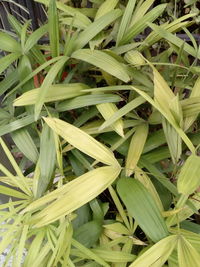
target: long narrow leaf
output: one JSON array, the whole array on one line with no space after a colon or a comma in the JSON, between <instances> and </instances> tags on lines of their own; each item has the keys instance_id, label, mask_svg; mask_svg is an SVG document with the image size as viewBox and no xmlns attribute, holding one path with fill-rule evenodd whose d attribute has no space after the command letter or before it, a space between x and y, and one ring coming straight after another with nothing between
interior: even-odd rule
<instances>
[{"instance_id":1,"label":"long narrow leaf","mask_svg":"<svg viewBox=\"0 0 200 267\"><path fill-rule=\"evenodd\" d=\"M155 242L157 242L168 235L168 232L166 224L158 208L151 195L145 187L138 181L134 179L128 178L123 178L119 180L117 186L117 190L120 196L128 210L131 216L133 216L139 225L146 234L148 236Z\"/></svg>"},{"instance_id":2,"label":"long narrow leaf","mask_svg":"<svg viewBox=\"0 0 200 267\"><path fill-rule=\"evenodd\" d=\"M40 112L42 108L43 103L44 105L45 98L48 92L49 86L51 86L55 79L57 75L61 69L68 59L68 57L64 57L64 55L60 60L53 65L49 71L43 82L42 87L41 87L37 96L35 107L35 118L36 120L39 116Z\"/></svg>"},{"instance_id":3,"label":"long narrow leaf","mask_svg":"<svg viewBox=\"0 0 200 267\"><path fill-rule=\"evenodd\" d=\"M51 53L52 57L56 57L59 56L59 27L58 14L56 5L56 1L55 0L51 0L49 1L48 18L48 23L49 33L50 43Z\"/></svg>"},{"instance_id":4,"label":"long narrow leaf","mask_svg":"<svg viewBox=\"0 0 200 267\"><path fill-rule=\"evenodd\" d=\"M125 67L115 59L109 55L104 52L95 50L93 51L92 51L88 49L81 49L76 51L72 54L72 58L85 61L103 70L117 78L125 82L128 82L130 79L127 71Z\"/></svg>"},{"instance_id":5,"label":"long narrow leaf","mask_svg":"<svg viewBox=\"0 0 200 267\"><path fill-rule=\"evenodd\" d=\"M52 128L54 132L63 137L65 140L78 149L99 161L109 165L119 166L119 165L114 156L112 152L108 150L108 148L104 146L104 145L97 141L92 137L81 130L70 124L61 120L53 118L44 118L44 119L48 125Z\"/></svg>"}]
</instances>

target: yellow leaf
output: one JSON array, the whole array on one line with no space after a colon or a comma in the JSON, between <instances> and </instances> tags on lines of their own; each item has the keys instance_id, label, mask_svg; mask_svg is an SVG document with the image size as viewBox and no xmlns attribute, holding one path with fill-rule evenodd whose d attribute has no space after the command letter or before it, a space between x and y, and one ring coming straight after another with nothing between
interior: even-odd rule
<instances>
[{"instance_id":1,"label":"yellow leaf","mask_svg":"<svg viewBox=\"0 0 200 267\"><path fill-rule=\"evenodd\" d=\"M98 103L97 108L105 120L106 120L113 116L118 110L115 104L111 103L102 103L104 104L99 104ZM122 119L118 119L118 120L111 125L111 126L120 136L124 137L123 128L123 123Z\"/></svg>"},{"instance_id":2,"label":"yellow leaf","mask_svg":"<svg viewBox=\"0 0 200 267\"><path fill-rule=\"evenodd\" d=\"M178 177L177 188L178 188L178 192L183 194L185 195L189 195L193 193L197 189L200 184L200 157L195 155L190 155L188 159L186 161L181 169L180 173Z\"/></svg>"},{"instance_id":3,"label":"yellow leaf","mask_svg":"<svg viewBox=\"0 0 200 267\"><path fill-rule=\"evenodd\" d=\"M88 88L89 87L85 85L80 83L76 83L72 84L67 84L63 85L61 84L53 85L49 86L48 91L48 95L47 93L44 100L45 104L47 102L57 101L67 99L84 94L84 89ZM41 88L37 88L29 91L25 93L19 97L14 101L14 106L21 106L32 105L36 104L38 94L39 94Z\"/></svg>"},{"instance_id":4,"label":"yellow leaf","mask_svg":"<svg viewBox=\"0 0 200 267\"><path fill-rule=\"evenodd\" d=\"M176 235L172 235L161 240L154 245L146 251L133 262L130 266L131 267L162 267L163 265L167 260L170 255L177 244L177 237Z\"/></svg>"},{"instance_id":5,"label":"yellow leaf","mask_svg":"<svg viewBox=\"0 0 200 267\"><path fill-rule=\"evenodd\" d=\"M200 256L199 254L193 246L182 236L180 236L178 240L178 258L179 266L182 267L195 267L199 266L200 260Z\"/></svg>"},{"instance_id":6,"label":"yellow leaf","mask_svg":"<svg viewBox=\"0 0 200 267\"><path fill-rule=\"evenodd\" d=\"M77 178L51 193L35 201L28 206L23 212L32 211L42 206L46 207L35 215L32 216L31 221L36 222L35 226L40 227L46 225L59 219L64 216L69 214L93 199L105 190L109 186L110 186L120 173L121 168L112 166L105 167L101 167L97 169L91 171ZM51 203L47 205L50 201Z\"/></svg>"},{"instance_id":7,"label":"yellow leaf","mask_svg":"<svg viewBox=\"0 0 200 267\"><path fill-rule=\"evenodd\" d=\"M151 194L158 206L160 211L162 212L164 209L158 193L157 192L153 184L148 176L143 170L138 167L136 167L135 170L135 178L139 180L148 190Z\"/></svg>"},{"instance_id":8,"label":"yellow leaf","mask_svg":"<svg viewBox=\"0 0 200 267\"><path fill-rule=\"evenodd\" d=\"M83 131L76 127L68 123L58 119L54 118L44 118L45 121L53 131L59 135L63 138L69 143L78 149L86 154L99 161L108 165L112 165L119 166L119 164L115 158L112 152L106 147L97 141L92 137Z\"/></svg>"},{"instance_id":9,"label":"yellow leaf","mask_svg":"<svg viewBox=\"0 0 200 267\"><path fill-rule=\"evenodd\" d=\"M135 133L133 136L129 147L128 154L126 161L126 176L130 176L134 171L135 167L136 167L142 153L146 140L148 133L148 124L142 124L138 126L137 127Z\"/></svg>"}]
</instances>

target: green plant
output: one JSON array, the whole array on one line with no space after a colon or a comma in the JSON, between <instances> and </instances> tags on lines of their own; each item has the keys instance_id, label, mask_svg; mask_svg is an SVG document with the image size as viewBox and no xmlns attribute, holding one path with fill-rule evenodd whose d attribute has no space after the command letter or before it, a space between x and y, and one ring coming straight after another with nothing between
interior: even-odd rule
<instances>
[{"instance_id":1,"label":"green plant","mask_svg":"<svg viewBox=\"0 0 200 267\"><path fill-rule=\"evenodd\" d=\"M13 266L47 266L168 266L191 266L199 266L199 227L195 220L200 206L198 188L200 184L199 174L200 160L198 154L199 136L198 131L199 97L199 68L197 64L200 57L198 45L186 27L194 23L193 19L197 14L189 14L159 26L154 23L162 14L168 5L162 4L151 8L153 0L106 1L94 0L91 8L84 7L85 1L80 1L81 7L73 7L74 1L37 0L48 6L48 22L33 33L29 27L29 21L22 25L13 16L7 15L15 34L14 38L4 31L0 33L0 50L7 52L0 60L0 72L5 77L0 83L0 93L5 94L3 104L0 110L0 136L10 133L14 143L13 154L19 152L24 155L16 161L1 138L0 142L15 171L11 173L1 164L0 169L4 174L1 178L0 192L14 198L0 206L1 233L0 254L9 246L10 250L7 256L4 267L13 256ZM153 31L140 43L133 40L141 33L149 26ZM185 42L174 34L183 29L188 35L193 45ZM38 41L43 37L47 37L48 42L38 45ZM26 254L24 261L23 256L24 249Z\"/></svg>"}]
</instances>

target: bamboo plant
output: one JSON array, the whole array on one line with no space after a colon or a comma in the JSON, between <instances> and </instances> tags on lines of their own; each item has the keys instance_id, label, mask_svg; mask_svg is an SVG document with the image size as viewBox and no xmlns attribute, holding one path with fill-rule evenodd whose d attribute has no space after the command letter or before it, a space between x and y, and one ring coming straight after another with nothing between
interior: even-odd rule
<instances>
[{"instance_id":1,"label":"bamboo plant","mask_svg":"<svg viewBox=\"0 0 200 267\"><path fill-rule=\"evenodd\" d=\"M0 205L1 232L0 253L9 250L2 266L28 267L33 265L37 267L68 266L111 266L121 267L164 266L197 267L200 261L200 228L198 223L200 172L198 120L200 94L198 89L200 84L198 61L200 57L199 47L187 28L195 23L196 13L191 13L162 24L157 23L168 7L166 3L156 5L154 0L127 1L113 0L92 0L89 8L83 0L76 6L73 1L36 0L45 6L47 13L47 23L33 32L28 21L22 24L8 13L8 18L13 33L0 32L0 49L4 54L0 59L0 72L3 78L0 83L0 94L4 97L0 111L0 137L10 133L13 143L11 152L1 138L0 143L14 169L13 174L0 163L0 170L4 175L0 177L0 193L9 196L9 201ZM174 34L182 30L192 39L187 43ZM147 29L152 29L146 38L137 41L138 36Z\"/></svg>"}]
</instances>

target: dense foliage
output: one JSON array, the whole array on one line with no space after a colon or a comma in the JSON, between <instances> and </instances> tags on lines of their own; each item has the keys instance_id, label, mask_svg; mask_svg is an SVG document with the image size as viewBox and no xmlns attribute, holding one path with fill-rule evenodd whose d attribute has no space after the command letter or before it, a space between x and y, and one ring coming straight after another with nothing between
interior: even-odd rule
<instances>
[{"instance_id":1,"label":"dense foliage","mask_svg":"<svg viewBox=\"0 0 200 267\"><path fill-rule=\"evenodd\" d=\"M200 232L198 211L200 207L200 197L199 193L200 179L199 135L200 87L199 69L200 51L194 34L198 34L199 13L197 1L166 1L144 0L106 0L72 1L36 0L46 6L48 22L35 31L31 30L30 21L20 22L8 13L8 19L13 32L0 31L0 49L3 53L0 59L0 71L2 79L0 83L0 94L3 98L0 113L0 137L10 133L13 143L11 152L1 138L0 143L14 169L10 170L0 163L0 170L3 174L0 178L0 193L9 196L9 201L0 205L1 236L0 253L9 248L4 267L12 259L11 266L39 267L66 266L94 266L132 267L163 266L198 267L200 260Z\"/></svg>"}]
</instances>

